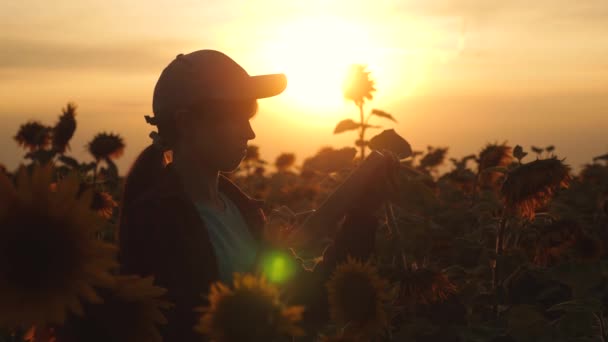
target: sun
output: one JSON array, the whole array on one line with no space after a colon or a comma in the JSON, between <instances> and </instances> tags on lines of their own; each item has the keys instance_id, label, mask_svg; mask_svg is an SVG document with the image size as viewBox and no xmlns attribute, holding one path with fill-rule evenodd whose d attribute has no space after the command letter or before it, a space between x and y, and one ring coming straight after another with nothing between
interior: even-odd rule
<instances>
[{"instance_id":1,"label":"sun","mask_svg":"<svg viewBox=\"0 0 608 342\"><path fill-rule=\"evenodd\" d=\"M267 58L280 70L288 76L288 86L283 96L284 101L294 105L301 109L324 112L337 110L345 107L345 100L342 91L342 87L350 64L365 64L371 67L377 59L377 54L380 50L377 42L372 39L364 27L337 17L325 16L319 16L296 20L288 23L275 32L276 36L269 42L269 46L265 50L268 54Z\"/></svg>"}]
</instances>

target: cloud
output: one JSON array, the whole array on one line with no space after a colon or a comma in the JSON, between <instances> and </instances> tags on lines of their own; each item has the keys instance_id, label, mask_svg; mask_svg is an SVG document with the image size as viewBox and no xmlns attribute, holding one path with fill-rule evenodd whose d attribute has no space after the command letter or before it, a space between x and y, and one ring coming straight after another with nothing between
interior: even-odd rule
<instances>
[{"instance_id":1,"label":"cloud","mask_svg":"<svg viewBox=\"0 0 608 342\"><path fill-rule=\"evenodd\" d=\"M8 74L17 70L97 70L126 73L156 72L160 66L166 65L176 54L184 50L185 46L193 46L192 42L175 40L165 41L141 40L107 44L99 43L99 44L52 42L41 40L27 40L7 38L0 38L0 44L3 48L0 54L0 74L4 73Z\"/></svg>"}]
</instances>

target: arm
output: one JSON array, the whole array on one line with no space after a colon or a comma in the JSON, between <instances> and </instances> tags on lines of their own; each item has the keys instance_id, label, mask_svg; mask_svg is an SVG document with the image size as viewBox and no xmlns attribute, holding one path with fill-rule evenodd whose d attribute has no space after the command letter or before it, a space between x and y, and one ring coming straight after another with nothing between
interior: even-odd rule
<instances>
[{"instance_id":1,"label":"arm","mask_svg":"<svg viewBox=\"0 0 608 342\"><path fill-rule=\"evenodd\" d=\"M290 300L293 304L300 304L306 307L304 315L304 327L309 331L315 331L328 323L328 308L326 284L337 265L346 261L348 256L361 260L367 260L374 251L375 243L375 235L378 220L374 213L382 202L386 193L382 188L382 184L375 184L376 179L384 183L386 172L392 161L390 156L386 157L374 151L324 203L318 210L311 214L291 237L290 241L297 246L304 246L315 238L323 233L323 229L331 225L335 225L344 218L342 225L328 248L324 251L322 260L311 270L305 270L302 266L286 290ZM379 187L380 191L370 191L373 186Z\"/></svg>"}]
</instances>

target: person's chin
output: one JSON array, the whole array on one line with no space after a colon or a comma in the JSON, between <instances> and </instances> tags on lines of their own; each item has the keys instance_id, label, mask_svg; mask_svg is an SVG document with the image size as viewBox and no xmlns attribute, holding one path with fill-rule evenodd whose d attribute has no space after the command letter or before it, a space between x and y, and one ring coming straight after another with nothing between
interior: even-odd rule
<instances>
[{"instance_id":1,"label":"person's chin","mask_svg":"<svg viewBox=\"0 0 608 342\"><path fill-rule=\"evenodd\" d=\"M225 162L223 166L220 171L230 173L236 171L242 160L242 158L236 159L236 158L233 160Z\"/></svg>"}]
</instances>

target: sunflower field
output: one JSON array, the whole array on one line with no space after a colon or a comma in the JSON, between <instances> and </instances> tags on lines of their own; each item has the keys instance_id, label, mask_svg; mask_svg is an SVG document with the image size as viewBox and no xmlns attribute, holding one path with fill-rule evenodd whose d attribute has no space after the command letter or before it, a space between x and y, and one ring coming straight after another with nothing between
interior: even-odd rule
<instances>
[{"instance_id":1,"label":"sunflower field","mask_svg":"<svg viewBox=\"0 0 608 342\"><path fill-rule=\"evenodd\" d=\"M204 338L218 342L259 341L608 341L608 261L606 251L608 236L608 154L595 157L575 175L553 146L524 148L503 143L490 143L462 159L448 159L448 147L429 147L424 151L412 150L407 140L388 129L366 141L370 118L397 121L392 115L376 108L365 115L364 106L375 89L365 68L357 67L351 76L364 86L344 92L359 110L359 120L343 119L333 133L358 132L354 147L325 147L299 163L293 153L282 154L271 164L264 160L258 146L251 146L238 171L226 175L253 197L265 200L269 237L281 240L280 232L320 205L366 156L366 149L388 152L399 162L391 174L383 205L373 213L377 219L374 255L368 260L349 259L337 267L326 283L330 322L312 335L299 326L306 307L289 304L282 296L284 281L271 274L237 274L232 284L215 283L208 294L209 306L200 308L200 322L193 328ZM159 331L172 304L163 297L165 291L150 277L119 274L117 235L123 179L115 163L127 146L119 134L102 132L92 138L87 147L89 162L70 157L70 141L76 129L76 105L69 102L53 127L34 121L23 123L13 138L26 153L19 169L0 171L0 341L162 341ZM313 266L339 227L327 227L325 236L308 249L295 251L305 263ZM273 319L260 319L260 311Z\"/></svg>"}]
</instances>

